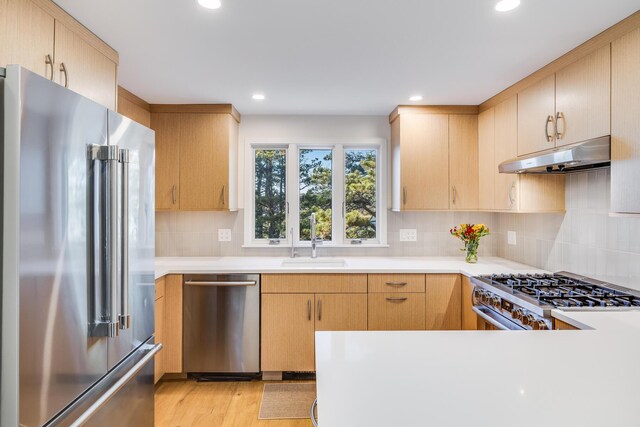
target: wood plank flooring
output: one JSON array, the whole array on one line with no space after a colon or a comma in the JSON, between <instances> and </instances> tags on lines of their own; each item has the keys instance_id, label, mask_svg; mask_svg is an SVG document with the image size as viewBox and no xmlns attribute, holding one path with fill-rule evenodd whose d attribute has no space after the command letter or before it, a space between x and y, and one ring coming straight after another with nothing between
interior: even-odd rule
<instances>
[{"instance_id":1,"label":"wood plank flooring","mask_svg":"<svg viewBox=\"0 0 640 427\"><path fill-rule=\"evenodd\" d=\"M264 381L238 382L197 382L190 380L166 380L159 383L155 392L155 427L189 427L193 426L226 427L313 427L310 419L286 420L257 420L264 386Z\"/></svg>"}]
</instances>

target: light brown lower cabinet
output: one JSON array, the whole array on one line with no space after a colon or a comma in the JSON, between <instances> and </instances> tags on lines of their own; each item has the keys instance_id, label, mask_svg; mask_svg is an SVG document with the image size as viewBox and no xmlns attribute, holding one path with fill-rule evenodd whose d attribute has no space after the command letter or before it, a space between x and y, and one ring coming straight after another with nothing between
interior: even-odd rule
<instances>
[{"instance_id":1,"label":"light brown lower cabinet","mask_svg":"<svg viewBox=\"0 0 640 427\"><path fill-rule=\"evenodd\" d=\"M461 303L462 317L461 315L462 326L461 324L463 330L474 330L478 329L478 324L479 318L472 309L472 299L473 285L468 277L462 275Z\"/></svg>"},{"instance_id":2,"label":"light brown lower cabinet","mask_svg":"<svg viewBox=\"0 0 640 427\"><path fill-rule=\"evenodd\" d=\"M164 343L163 332L164 326L165 300L163 296L155 300L155 343ZM154 358L154 383L157 383L165 373L163 359L164 353L161 349Z\"/></svg>"},{"instance_id":3,"label":"light brown lower cabinet","mask_svg":"<svg viewBox=\"0 0 640 427\"><path fill-rule=\"evenodd\" d=\"M333 331L367 330L367 294L262 294L261 356L261 371L315 371L315 331L335 330Z\"/></svg>"},{"instance_id":4,"label":"light brown lower cabinet","mask_svg":"<svg viewBox=\"0 0 640 427\"><path fill-rule=\"evenodd\" d=\"M396 293L372 293L368 295L368 330L425 330L425 293Z\"/></svg>"},{"instance_id":5,"label":"light brown lower cabinet","mask_svg":"<svg viewBox=\"0 0 640 427\"><path fill-rule=\"evenodd\" d=\"M266 371L313 371L315 365L314 340L315 298L314 294L262 294L261 354L261 370Z\"/></svg>"},{"instance_id":6,"label":"light brown lower cabinet","mask_svg":"<svg viewBox=\"0 0 640 427\"><path fill-rule=\"evenodd\" d=\"M557 330L578 330L580 329L570 324L558 319L553 319L554 329Z\"/></svg>"},{"instance_id":7,"label":"light brown lower cabinet","mask_svg":"<svg viewBox=\"0 0 640 427\"><path fill-rule=\"evenodd\" d=\"M461 276L458 274L428 274L426 277L426 305L425 309L426 323L426 330L461 330Z\"/></svg>"},{"instance_id":8,"label":"light brown lower cabinet","mask_svg":"<svg viewBox=\"0 0 640 427\"><path fill-rule=\"evenodd\" d=\"M182 336L183 330L183 275L165 275L164 320L161 335L163 339L163 368L165 373L182 373L183 357L183 340Z\"/></svg>"}]
</instances>

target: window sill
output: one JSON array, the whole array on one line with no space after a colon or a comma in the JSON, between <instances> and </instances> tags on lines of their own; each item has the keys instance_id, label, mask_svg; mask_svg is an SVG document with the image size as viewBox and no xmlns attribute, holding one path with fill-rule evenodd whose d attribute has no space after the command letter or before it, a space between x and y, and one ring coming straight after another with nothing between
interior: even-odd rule
<instances>
[{"instance_id":1,"label":"window sill","mask_svg":"<svg viewBox=\"0 0 640 427\"><path fill-rule=\"evenodd\" d=\"M347 244L328 244L318 245L317 247L321 249L324 248L355 248L353 249L362 248L387 248L391 246L388 244L376 243L374 244L361 244L357 245ZM287 248L291 248L290 244L279 245L257 244L243 244L241 248L266 248L270 249ZM299 248L303 249L312 247L308 244L304 245L296 245L295 248Z\"/></svg>"}]
</instances>

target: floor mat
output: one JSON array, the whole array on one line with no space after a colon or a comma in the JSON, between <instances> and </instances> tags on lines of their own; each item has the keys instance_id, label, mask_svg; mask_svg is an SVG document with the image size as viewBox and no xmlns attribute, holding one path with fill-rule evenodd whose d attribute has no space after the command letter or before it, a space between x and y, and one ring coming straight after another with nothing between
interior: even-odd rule
<instances>
[{"instance_id":1,"label":"floor mat","mask_svg":"<svg viewBox=\"0 0 640 427\"><path fill-rule=\"evenodd\" d=\"M312 404L316 396L316 387L315 383L267 383L264 387L258 419L294 419L309 418Z\"/></svg>"}]
</instances>

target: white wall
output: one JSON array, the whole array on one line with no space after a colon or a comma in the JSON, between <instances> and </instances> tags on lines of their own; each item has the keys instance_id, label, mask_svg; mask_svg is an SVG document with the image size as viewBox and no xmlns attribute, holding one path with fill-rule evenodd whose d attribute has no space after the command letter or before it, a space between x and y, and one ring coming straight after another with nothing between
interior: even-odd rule
<instances>
[{"instance_id":1,"label":"white wall","mask_svg":"<svg viewBox=\"0 0 640 427\"><path fill-rule=\"evenodd\" d=\"M245 176L250 175L245 170L245 155L248 151L249 144L261 139L272 141L279 139L288 140L347 138L380 138L390 142L390 127L387 116L316 116L294 115L243 115L241 120L239 136L238 183L238 199L240 208L244 208L245 203Z\"/></svg>"}]
</instances>

